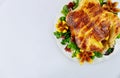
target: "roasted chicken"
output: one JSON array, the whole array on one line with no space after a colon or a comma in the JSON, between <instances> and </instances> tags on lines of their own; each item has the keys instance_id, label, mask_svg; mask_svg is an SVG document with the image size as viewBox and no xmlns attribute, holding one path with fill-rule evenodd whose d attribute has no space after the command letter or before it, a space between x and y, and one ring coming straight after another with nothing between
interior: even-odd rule
<instances>
[{"instance_id":1,"label":"roasted chicken","mask_svg":"<svg viewBox=\"0 0 120 78\"><path fill-rule=\"evenodd\" d=\"M79 6L76 9L71 11L72 12L69 12L66 18L67 25L70 27L71 35L72 38L74 38L77 45L80 49L86 52L86 51L89 52L97 51L103 53L109 48L114 46L116 37L117 37L119 33L120 35L120 20L117 15L113 13L106 10L102 7L101 6L99 2L99 0L82 0L79 2Z\"/></svg>"}]
</instances>

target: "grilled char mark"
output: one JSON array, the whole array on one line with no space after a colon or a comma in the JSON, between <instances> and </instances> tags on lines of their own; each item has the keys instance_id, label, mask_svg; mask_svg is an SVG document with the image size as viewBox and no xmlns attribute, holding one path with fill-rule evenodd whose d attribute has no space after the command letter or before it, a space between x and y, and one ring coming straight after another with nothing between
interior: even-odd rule
<instances>
[{"instance_id":1,"label":"grilled char mark","mask_svg":"<svg viewBox=\"0 0 120 78\"><path fill-rule=\"evenodd\" d=\"M99 17L98 15L95 21L96 24L100 23L101 19L100 15Z\"/></svg>"},{"instance_id":2,"label":"grilled char mark","mask_svg":"<svg viewBox=\"0 0 120 78\"><path fill-rule=\"evenodd\" d=\"M67 17L69 17L67 19L67 23L69 26L73 26L75 28L82 28L82 27L90 22L90 19L87 13L86 13L82 10L80 11L78 11L69 13Z\"/></svg>"},{"instance_id":3,"label":"grilled char mark","mask_svg":"<svg viewBox=\"0 0 120 78\"><path fill-rule=\"evenodd\" d=\"M105 38L106 37L109 36L110 30L110 21L103 21L100 23L101 29L104 33Z\"/></svg>"},{"instance_id":4,"label":"grilled char mark","mask_svg":"<svg viewBox=\"0 0 120 78\"><path fill-rule=\"evenodd\" d=\"M97 46L91 45L90 48L91 51L97 51L102 52L103 50L99 48L95 47Z\"/></svg>"},{"instance_id":5,"label":"grilled char mark","mask_svg":"<svg viewBox=\"0 0 120 78\"><path fill-rule=\"evenodd\" d=\"M85 8L89 9L95 6L95 3L93 3L89 2L86 8L86 5Z\"/></svg>"},{"instance_id":6,"label":"grilled char mark","mask_svg":"<svg viewBox=\"0 0 120 78\"><path fill-rule=\"evenodd\" d=\"M84 32L88 32L86 31L90 29L95 25L95 22L90 22L86 27L87 30Z\"/></svg>"},{"instance_id":7,"label":"grilled char mark","mask_svg":"<svg viewBox=\"0 0 120 78\"><path fill-rule=\"evenodd\" d=\"M86 50L87 46L86 43L87 45L87 39L85 39L83 40L81 46L80 44L78 45L82 48L80 49Z\"/></svg>"},{"instance_id":8,"label":"grilled char mark","mask_svg":"<svg viewBox=\"0 0 120 78\"><path fill-rule=\"evenodd\" d=\"M76 37L78 36L75 37L76 43L78 46L79 47L83 50L85 50L87 47L86 43L87 45L87 39L86 39L83 37Z\"/></svg>"},{"instance_id":9,"label":"grilled char mark","mask_svg":"<svg viewBox=\"0 0 120 78\"><path fill-rule=\"evenodd\" d=\"M102 9L100 4L98 3L90 3L92 2L88 3L87 7L83 7L87 9L89 14L90 14L94 17L102 13L103 13L103 9Z\"/></svg>"},{"instance_id":10,"label":"grilled char mark","mask_svg":"<svg viewBox=\"0 0 120 78\"><path fill-rule=\"evenodd\" d=\"M104 32L98 28L96 27L95 27L92 32L92 33L94 37L97 41L101 41L105 39Z\"/></svg>"},{"instance_id":11,"label":"grilled char mark","mask_svg":"<svg viewBox=\"0 0 120 78\"><path fill-rule=\"evenodd\" d=\"M109 22L104 21L100 22L99 26L94 27L94 28L92 32L94 36L96 39L96 40L101 41L105 39L105 38L109 36L109 34L110 30L109 32L110 26L110 22Z\"/></svg>"}]
</instances>

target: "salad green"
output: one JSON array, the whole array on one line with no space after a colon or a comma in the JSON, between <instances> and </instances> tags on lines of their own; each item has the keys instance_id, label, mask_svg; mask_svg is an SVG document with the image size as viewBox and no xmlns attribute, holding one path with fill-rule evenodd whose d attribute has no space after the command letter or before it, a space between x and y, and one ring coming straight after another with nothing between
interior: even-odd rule
<instances>
[{"instance_id":1,"label":"salad green","mask_svg":"<svg viewBox=\"0 0 120 78\"><path fill-rule=\"evenodd\" d=\"M67 5L64 5L63 9L62 9L61 13L65 16L67 15L69 11Z\"/></svg>"},{"instance_id":2,"label":"salad green","mask_svg":"<svg viewBox=\"0 0 120 78\"><path fill-rule=\"evenodd\" d=\"M97 58L99 58L104 57L102 56L104 55L99 52L95 51L94 53Z\"/></svg>"},{"instance_id":3,"label":"salad green","mask_svg":"<svg viewBox=\"0 0 120 78\"><path fill-rule=\"evenodd\" d=\"M103 4L105 4L104 0L99 0L99 1L102 7Z\"/></svg>"},{"instance_id":4,"label":"salad green","mask_svg":"<svg viewBox=\"0 0 120 78\"><path fill-rule=\"evenodd\" d=\"M109 48L104 55L109 55L113 52L114 48Z\"/></svg>"},{"instance_id":5,"label":"salad green","mask_svg":"<svg viewBox=\"0 0 120 78\"><path fill-rule=\"evenodd\" d=\"M62 34L64 33L56 31L55 33L54 31L54 34L58 40L60 38L64 35Z\"/></svg>"},{"instance_id":6,"label":"salad green","mask_svg":"<svg viewBox=\"0 0 120 78\"><path fill-rule=\"evenodd\" d=\"M62 16L58 19L60 19L60 21L66 21L66 17L64 16Z\"/></svg>"},{"instance_id":7,"label":"salad green","mask_svg":"<svg viewBox=\"0 0 120 78\"><path fill-rule=\"evenodd\" d=\"M120 33L117 37L117 39L120 39Z\"/></svg>"},{"instance_id":8,"label":"salad green","mask_svg":"<svg viewBox=\"0 0 120 78\"><path fill-rule=\"evenodd\" d=\"M73 3L75 4L73 8L74 9L76 9L78 7L80 0L74 0Z\"/></svg>"}]
</instances>

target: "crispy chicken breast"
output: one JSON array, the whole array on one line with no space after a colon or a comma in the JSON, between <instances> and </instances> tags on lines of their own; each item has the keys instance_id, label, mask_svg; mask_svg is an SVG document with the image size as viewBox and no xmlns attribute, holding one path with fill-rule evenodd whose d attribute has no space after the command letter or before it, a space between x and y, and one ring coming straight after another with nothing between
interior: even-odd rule
<instances>
[{"instance_id":1,"label":"crispy chicken breast","mask_svg":"<svg viewBox=\"0 0 120 78\"><path fill-rule=\"evenodd\" d=\"M70 27L71 35L75 40L75 41L79 48L85 51L91 52L92 51L98 51L102 53L103 53L109 48L114 46L114 44L115 40L118 35L119 33L120 35L120 20L117 15L111 12L109 12L103 9L100 4L99 1L100 0L81 0L78 7L74 10L68 13L66 20L67 21L67 25Z\"/></svg>"}]
</instances>

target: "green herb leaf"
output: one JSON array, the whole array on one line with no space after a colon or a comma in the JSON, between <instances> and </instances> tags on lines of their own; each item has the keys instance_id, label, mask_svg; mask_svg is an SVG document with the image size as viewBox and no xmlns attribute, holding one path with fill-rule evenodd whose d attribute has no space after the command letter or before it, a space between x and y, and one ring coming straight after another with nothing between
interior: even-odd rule
<instances>
[{"instance_id":1,"label":"green herb leaf","mask_svg":"<svg viewBox=\"0 0 120 78\"><path fill-rule=\"evenodd\" d=\"M73 42L70 41L67 46L69 48L73 51L78 52L76 53L80 52L80 48L78 48L77 44Z\"/></svg>"},{"instance_id":2,"label":"green herb leaf","mask_svg":"<svg viewBox=\"0 0 120 78\"><path fill-rule=\"evenodd\" d=\"M66 45L66 40L62 40L61 43L62 45Z\"/></svg>"},{"instance_id":3,"label":"green herb leaf","mask_svg":"<svg viewBox=\"0 0 120 78\"><path fill-rule=\"evenodd\" d=\"M72 58L76 57L76 52L73 52L72 54Z\"/></svg>"},{"instance_id":4,"label":"green herb leaf","mask_svg":"<svg viewBox=\"0 0 120 78\"><path fill-rule=\"evenodd\" d=\"M67 43L67 48L70 48L72 51L73 52L72 57L76 57L76 53L77 55L80 51L80 47L79 49L76 43L71 41L71 34L69 29L66 33L54 32L54 35L58 38L62 38L60 37L64 36L64 40L63 38L61 42L62 45L66 45Z\"/></svg>"},{"instance_id":5,"label":"green herb leaf","mask_svg":"<svg viewBox=\"0 0 120 78\"><path fill-rule=\"evenodd\" d=\"M72 54L72 58L76 57L76 53L77 55L80 51L80 48L78 48L77 44L71 41L70 40L67 46L67 47L71 49L73 53Z\"/></svg>"},{"instance_id":6,"label":"green herb leaf","mask_svg":"<svg viewBox=\"0 0 120 78\"><path fill-rule=\"evenodd\" d=\"M57 31L55 32L54 33L54 34L56 37L58 39L62 37L63 33Z\"/></svg>"},{"instance_id":7,"label":"green herb leaf","mask_svg":"<svg viewBox=\"0 0 120 78\"><path fill-rule=\"evenodd\" d=\"M99 1L102 7L103 3L104 5L104 0L99 0Z\"/></svg>"},{"instance_id":8,"label":"green herb leaf","mask_svg":"<svg viewBox=\"0 0 120 78\"><path fill-rule=\"evenodd\" d=\"M67 32L63 34L65 37L66 38L70 38L71 37L71 33L69 29Z\"/></svg>"},{"instance_id":9,"label":"green herb leaf","mask_svg":"<svg viewBox=\"0 0 120 78\"><path fill-rule=\"evenodd\" d=\"M65 45L70 42L70 38L71 34L69 29L66 33L62 33L62 36L64 36L64 38L61 42L62 45Z\"/></svg>"},{"instance_id":10,"label":"green herb leaf","mask_svg":"<svg viewBox=\"0 0 120 78\"><path fill-rule=\"evenodd\" d=\"M66 17L64 16L62 16L58 19L60 19L60 21L66 21Z\"/></svg>"},{"instance_id":11,"label":"green herb leaf","mask_svg":"<svg viewBox=\"0 0 120 78\"><path fill-rule=\"evenodd\" d=\"M104 55L99 52L96 51L94 52L96 57L99 58L104 57L102 56Z\"/></svg>"},{"instance_id":12,"label":"green herb leaf","mask_svg":"<svg viewBox=\"0 0 120 78\"><path fill-rule=\"evenodd\" d=\"M80 50L75 50L77 51L73 51L72 56L72 58L76 57L77 54L80 53Z\"/></svg>"},{"instance_id":13,"label":"green herb leaf","mask_svg":"<svg viewBox=\"0 0 120 78\"><path fill-rule=\"evenodd\" d=\"M75 0L73 1L75 4L73 8L74 9L76 9L77 8L79 4L79 0Z\"/></svg>"},{"instance_id":14,"label":"green herb leaf","mask_svg":"<svg viewBox=\"0 0 120 78\"><path fill-rule=\"evenodd\" d=\"M71 50L76 50L77 49L77 45L73 42L69 42L68 44L68 48L71 48Z\"/></svg>"},{"instance_id":15,"label":"green herb leaf","mask_svg":"<svg viewBox=\"0 0 120 78\"><path fill-rule=\"evenodd\" d=\"M66 16L67 15L69 11L67 5L64 5L63 9L62 9L61 13Z\"/></svg>"},{"instance_id":16,"label":"green herb leaf","mask_svg":"<svg viewBox=\"0 0 120 78\"><path fill-rule=\"evenodd\" d=\"M114 48L109 48L104 55L109 55L113 52Z\"/></svg>"},{"instance_id":17,"label":"green herb leaf","mask_svg":"<svg viewBox=\"0 0 120 78\"><path fill-rule=\"evenodd\" d=\"M95 56L92 56L91 59L94 60L95 58Z\"/></svg>"},{"instance_id":18,"label":"green herb leaf","mask_svg":"<svg viewBox=\"0 0 120 78\"><path fill-rule=\"evenodd\" d=\"M70 40L70 38L66 38L62 40L61 43L62 45L66 45Z\"/></svg>"},{"instance_id":19,"label":"green herb leaf","mask_svg":"<svg viewBox=\"0 0 120 78\"><path fill-rule=\"evenodd\" d=\"M113 50L113 48L109 48L107 51L107 52L111 53Z\"/></svg>"},{"instance_id":20,"label":"green herb leaf","mask_svg":"<svg viewBox=\"0 0 120 78\"><path fill-rule=\"evenodd\" d=\"M117 37L117 39L120 39L120 33Z\"/></svg>"}]
</instances>

